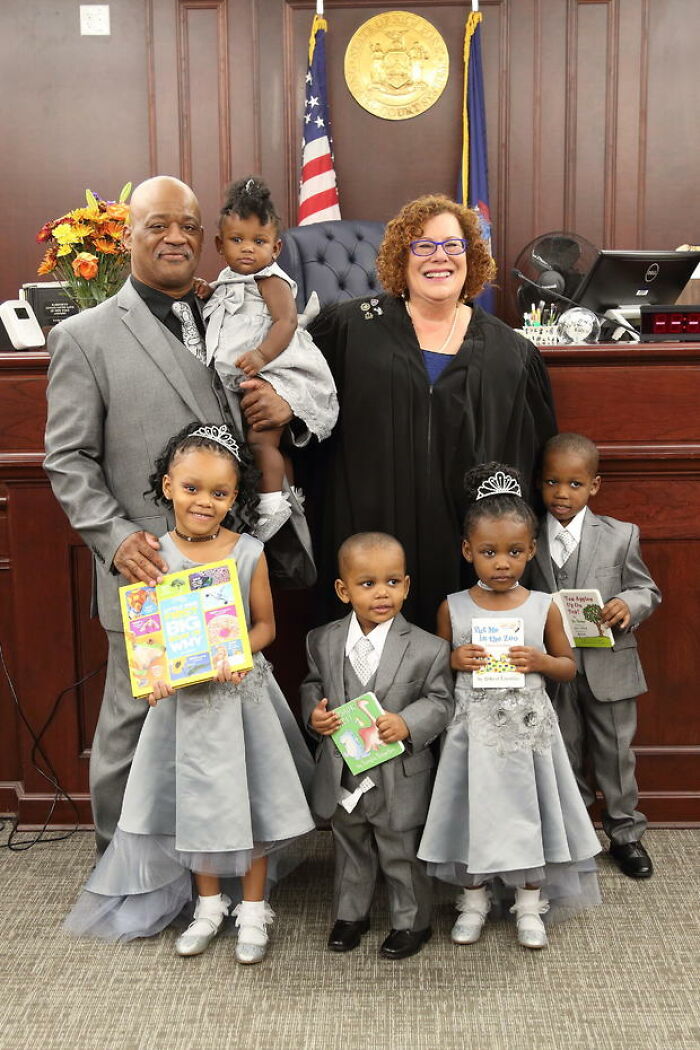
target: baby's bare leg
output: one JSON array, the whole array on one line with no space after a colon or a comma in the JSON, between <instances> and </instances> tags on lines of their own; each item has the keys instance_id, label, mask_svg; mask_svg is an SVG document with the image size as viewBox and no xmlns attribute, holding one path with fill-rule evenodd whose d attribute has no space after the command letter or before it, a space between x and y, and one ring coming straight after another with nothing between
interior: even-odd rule
<instances>
[{"instance_id":1,"label":"baby's bare leg","mask_svg":"<svg viewBox=\"0 0 700 1050\"><path fill-rule=\"evenodd\" d=\"M256 465L262 474L259 491L264 493L281 491L285 475L285 461L279 447L285 427L281 427L262 431L248 430L246 437L254 457Z\"/></svg>"}]
</instances>

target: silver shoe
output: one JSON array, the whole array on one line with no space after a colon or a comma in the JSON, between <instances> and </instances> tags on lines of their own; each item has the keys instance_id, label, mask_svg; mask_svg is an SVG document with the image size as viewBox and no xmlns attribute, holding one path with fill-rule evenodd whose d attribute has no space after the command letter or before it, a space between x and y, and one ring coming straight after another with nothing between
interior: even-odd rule
<instances>
[{"instance_id":1,"label":"silver shoe","mask_svg":"<svg viewBox=\"0 0 700 1050\"><path fill-rule=\"evenodd\" d=\"M242 964L253 964L260 963L266 955L269 939L264 929L256 926L244 926L240 928L235 950L236 961ZM262 937L264 941L257 943Z\"/></svg>"},{"instance_id":2,"label":"silver shoe","mask_svg":"<svg viewBox=\"0 0 700 1050\"><path fill-rule=\"evenodd\" d=\"M451 939L455 944L464 945L476 943L479 939L491 905L490 899L487 894L482 895L473 890L464 890L457 900L456 906L460 914L451 931Z\"/></svg>"},{"instance_id":3,"label":"silver shoe","mask_svg":"<svg viewBox=\"0 0 700 1050\"><path fill-rule=\"evenodd\" d=\"M521 913L517 919L517 933L518 943L522 946L531 949L541 949L547 947L548 941L544 924L538 914L528 913Z\"/></svg>"},{"instance_id":4,"label":"silver shoe","mask_svg":"<svg viewBox=\"0 0 700 1050\"><path fill-rule=\"evenodd\" d=\"M221 911L219 915L203 916L199 913L202 907L198 904L195 909L193 922L187 928L177 939L175 943L175 952L179 955L184 957L195 956L204 952L218 933L231 903L228 897L222 896Z\"/></svg>"},{"instance_id":5,"label":"silver shoe","mask_svg":"<svg viewBox=\"0 0 700 1050\"><path fill-rule=\"evenodd\" d=\"M274 912L268 903L264 901L264 908L257 909L251 914L250 909L246 908L246 902L241 902L233 911L238 929L238 936L234 954L237 962L246 965L254 964L262 962L266 955L269 941L267 926L272 923Z\"/></svg>"}]
</instances>

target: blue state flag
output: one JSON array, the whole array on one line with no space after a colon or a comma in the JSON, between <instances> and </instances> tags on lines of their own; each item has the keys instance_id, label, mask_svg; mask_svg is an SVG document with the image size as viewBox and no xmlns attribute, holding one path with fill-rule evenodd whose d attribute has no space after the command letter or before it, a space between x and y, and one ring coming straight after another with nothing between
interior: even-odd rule
<instances>
[{"instance_id":1,"label":"blue state flag","mask_svg":"<svg viewBox=\"0 0 700 1050\"><path fill-rule=\"evenodd\" d=\"M475 210L479 215L484 239L491 251L491 221L488 185L488 159L482 59L481 54L481 13L473 11L468 16L465 33L464 52L465 76L465 92L463 108L463 143L457 199ZM476 301L486 310L492 313L496 302L493 287L487 287Z\"/></svg>"}]
</instances>

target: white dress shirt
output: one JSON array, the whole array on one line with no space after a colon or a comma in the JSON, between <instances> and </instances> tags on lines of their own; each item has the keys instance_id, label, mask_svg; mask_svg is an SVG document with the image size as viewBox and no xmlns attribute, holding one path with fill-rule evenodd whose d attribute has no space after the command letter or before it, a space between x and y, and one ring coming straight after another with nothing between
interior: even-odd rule
<instances>
[{"instance_id":1,"label":"white dress shirt","mask_svg":"<svg viewBox=\"0 0 700 1050\"><path fill-rule=\"evenodd\" d=\"M367 655L367 661L374 675L379 664L388 633L391 627L394 618L376 626L366 636L360 626L354 611L352 612L345 648L345 654L349 657L352 650L361 637L365 637L372 645L372 650Z\"/></svg>"},{"instance_id":2,"label":"white dress shirt","mask_svg":"<svg viewBox=\"0 0 700 1050\"><path fill-rule=\"evenodd\" d=\"M555 540L564 527L548 511L547 518L547 529L549 548L552 559L560 569L566 560L561 544ZM586 511L585 507L577 513L565 529L573 538L578 546L580 542L583 523Z\"/></svg>"}]
</instances>

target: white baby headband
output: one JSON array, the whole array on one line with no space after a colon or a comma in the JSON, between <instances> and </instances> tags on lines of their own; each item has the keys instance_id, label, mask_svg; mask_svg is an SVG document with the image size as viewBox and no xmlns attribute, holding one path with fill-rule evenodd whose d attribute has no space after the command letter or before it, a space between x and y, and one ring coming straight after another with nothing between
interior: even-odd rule
<instances>
[{"instance_id":1,"label":"white baby headband","mask_svg":"<svg viewBox=\"0 0 700 1050\"><path fill-rule=\"evenodd\" d=\"M479 485L476 495L476 501L489 496L504 494L522 496L521 488L517 480L503 471L499 470L487 478Z\"/></svg>"},{"instance_id":2,"label":"white baby headband","mask_svg":"<svg viewBox=\"0 0 700 1050\"><path fill-rule=\"evenodd\" d=\"M240 463L239 446L226 424L219 426L204 425L200 427L189 435L191 437L201 437L218 444L225 448Z\"/></svg>"}]
</instances>

